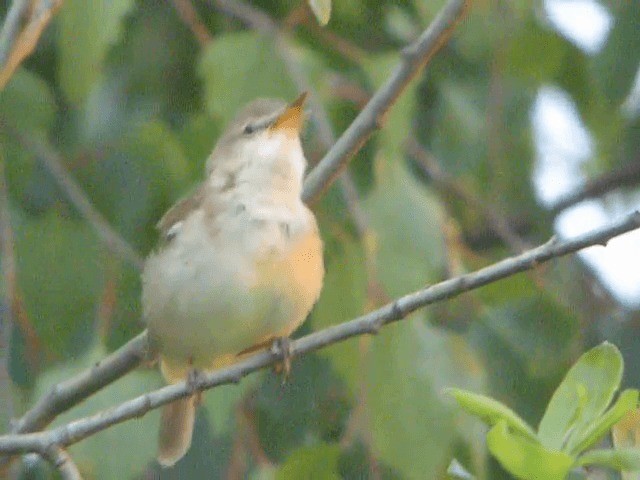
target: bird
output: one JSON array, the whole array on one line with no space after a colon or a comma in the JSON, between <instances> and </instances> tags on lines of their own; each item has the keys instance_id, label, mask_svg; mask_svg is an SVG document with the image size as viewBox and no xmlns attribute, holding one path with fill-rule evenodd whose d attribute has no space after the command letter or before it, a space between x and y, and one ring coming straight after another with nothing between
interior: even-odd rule
<instances>
[{"instance_id":1,"label":"bird","mask_svg":"<svg viewBox=\"0 0 640 480\"><path fill-rule=\"evenodd\" d=\"M209 371L236 363L244 352L267 347L279 339L287 339L304 321L319 297L324 277L323 246L315 216L302 200L303 179L307 165L300 138L304 117L305 92L290 104L278 99L260 98L243 107L221 135L206 162L205 180L188 196L178 201L159 221L160 244L146 259L142 275L142 302L144 319L147 324L151 348L159 355L160 370L168 384L188 380L191 374ZM197 399L195 394L164 406L160 423L157 460L163 467L172 466L185 455L191 444Z\"/></svg>"}]
</instances>

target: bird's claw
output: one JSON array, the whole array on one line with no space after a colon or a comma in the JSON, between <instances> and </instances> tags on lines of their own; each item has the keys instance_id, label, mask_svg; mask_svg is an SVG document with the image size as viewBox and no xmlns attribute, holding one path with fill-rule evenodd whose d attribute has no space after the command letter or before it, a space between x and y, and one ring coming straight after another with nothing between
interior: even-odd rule
<instances>
[{"instance_id":1,"label":"bird's claw","mask_svg":"<svg viewBox=\"0 0 640 480\"><path fill-rule=\"evenodd\" d=\"M292 356L291 349L291 340L287 337L278 337L273 342L271 348L271 352L282 360L273 366L275 373L283 375L283 384L288 378L291 371L291 360Z\"/></svg>"},{"instance_id":2,"label":"bird's claw","mask_svg":"<svg viewBox=\"0 0 640 480\"><path fill-rule=\"evenodd\" d=\"M189 370L186 381L187 386L191 392L193 396L194 401L194 405L200 405L202 397L202 392L200 389L200 383L202 376L202 372L197 369L193 368Z\"/></svg>"}]
</instances>

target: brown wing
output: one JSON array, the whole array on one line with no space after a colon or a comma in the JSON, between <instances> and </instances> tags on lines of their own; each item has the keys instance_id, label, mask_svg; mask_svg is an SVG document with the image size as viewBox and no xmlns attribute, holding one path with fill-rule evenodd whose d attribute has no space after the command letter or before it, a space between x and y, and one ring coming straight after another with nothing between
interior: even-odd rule
<instances>
[{"instance_id":1,"label":"brown wing","mask_svg":"<svg viewBox=\"0 0 640 480\"><path fill-rule=\"evenodd\" d=\"M167 238L171 228L179 222L183 221L192 211L197 209L202 205L205 195L205 185L203 184L198 187L194 193L180 200L167 211L157 224L157 227L160 231L163 239Z\"/></svg>"}]
</instances>

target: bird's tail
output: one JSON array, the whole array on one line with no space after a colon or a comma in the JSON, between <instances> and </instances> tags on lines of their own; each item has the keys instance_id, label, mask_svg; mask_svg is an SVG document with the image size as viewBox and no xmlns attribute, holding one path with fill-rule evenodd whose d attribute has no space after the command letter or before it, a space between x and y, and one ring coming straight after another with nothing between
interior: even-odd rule
<instances>
[{"instance_id":1,"label":"bird's tail","mask_svg":"<svg viewBox=\"0 0 640 480\"><path fill-rule=\"evenodd\" d=\"M193 430L195 417L195 396L180 399L164 406L162 412L159 435L158 454L158 462L164 467L168 467L173 465L185 455L191 444Z\"/></svg>"}]
</instances>

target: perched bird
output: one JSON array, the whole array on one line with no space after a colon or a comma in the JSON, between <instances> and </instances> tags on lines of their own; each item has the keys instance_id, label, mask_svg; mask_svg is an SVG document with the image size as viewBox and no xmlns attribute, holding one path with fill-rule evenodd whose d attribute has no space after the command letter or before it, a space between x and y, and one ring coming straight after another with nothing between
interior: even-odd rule
<instances>
[{"instance_id":1,"label":"perched bird","mask_svg":"<svg viewBox=\"0 0 640 480\"><path fill-rule=\"evenodd\" d=\"M142 303L152 348L159 353L161 370L167 382L174 383L187 379L192 372L210 370L236 362L240 353L254 347L267 346L276 339L287 337L303 322L319 296L324 274L321 239L315 217L300 199L306 163L300 140L300 132L304 118L303 109L306 93L290 104L272 99L257 99L241 110L219 139L206 164L206 179L192 195L179 201L163 216L158 225L162 238L161 245L146 261L142 277ZM164 466L172 465L185 455L191 443L196 403L194 396L164 406L160 425L158 460Z\"/></svg>"}]
</instances>

